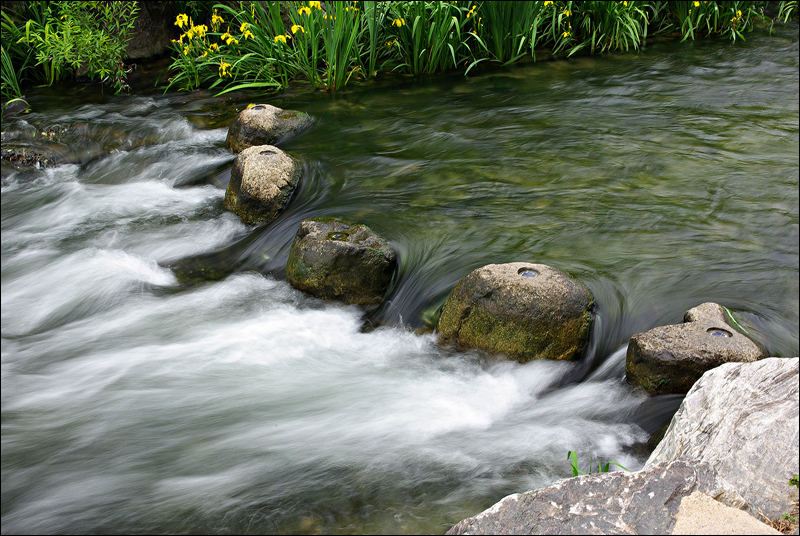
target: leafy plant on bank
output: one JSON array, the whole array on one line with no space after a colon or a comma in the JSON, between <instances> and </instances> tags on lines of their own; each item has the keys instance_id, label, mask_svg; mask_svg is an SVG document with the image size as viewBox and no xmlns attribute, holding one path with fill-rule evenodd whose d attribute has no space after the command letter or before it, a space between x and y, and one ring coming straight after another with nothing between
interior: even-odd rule
<instances>
[{"instance_id":1,"label":"leafy plant on bank","mask_svg":"<svg viewBox=\"0 0 800 536\"><path fill-rule=\"evenodd\" d=\"M752 29L754 19L763 16L760 3L739 1L735 2L703 2L699 1L685 2L669 2L670 15L677 21L684 40L695 37L695 33L701 33L707 36L715 34L728 37L734 41L738 38L744 39L743 31Z\"/></svg>"},{"instance_id":2,"label":"leafy plant on bank","mask_svg":"<svg viewBox=\"0 0 800 536\"><path fill-rule=\"evenodd\" d=\"M536 40L536 35L541 28L546 16L545 11L550 10L554 2L495 2L489 1L475 4L468 14L468 18L472 15L473 27L471 32L482 49L492 60L504 64L513 63L527 54L529 48L533 49L532 45Z\"/></svg>"},{"instance_id":3,"label":"leafy plant on bank","mask_svg":"<svg viewBox=\"0 0 800 536\"><path fill-rule=\"evenodd\" d=\"M779 10L777 15L777 19L785 23L794 18L798 18L798 0L792 1L783 1L779 2Z\"/></svg>"},{"instance_id":4,"label":"leafy plant on bank","mask_svg":"<svg viewBox=\"0 0 800 536\"><path fill-rule=\"evenodd\" d=\"M64 2L41 3L41 19L31 18L26 22L23 40L35 49L37 64L43 69L45 81L50 85L82 71L91 79L99 79L102 83L110 82L118 93L128 88L126 81L127 71L122 61L138 9L136 2L106 2L94 1L78 2L62 1Z\"/></svg>"},{"instance_id":5,"label":"leafy plant on bank","mask_svg":"<svg viewBox=\"0 0 800 536\"><path fill-rule=\"evenodd\" d=\"M384 41L385 32L384 28L387 16L387 2L363 1L362 30L362 37L356 42L359 49L359 61L365 78L377 76L377 63L383 55L380 46ZM391 46L387 40L387 45Z\"/></svg>"},{"instance_id":6,"label":"leafy plant on bank","mask_svg":"<svg viewBox=\"0 0 800 536\"><path fill-rule=\"evenodd\" d=\"M22 100L21 84L28 79L35 79L36 75L35 62L35 50L24 42L25 15L9 10L3 10L0 14L0 25L2 29L2 44L0 45L2 84L0 91L4 100L8 101L7 104L17 100Z\"/></svg>"},{"instance_id":7,"label":"leafy plant on bank","mask_svg":"<svg viewBox=\"0 0 800 536\"><path fill-rule=\"evenodd\" d=\"M389 45L397 53L399 62L393 69L403 69L412 74L430 73L457 68L458 58L462 57L463 49L468 50L465 42L467 37L462 25L462 16L467 10L449 2L400 1L390 3L389 12L391 30Z\"/></svg>"},{"instance_id":8,"label":"leafy plant on bank","mask_svg":"<svg viewBox=\"0 0 800 536\"><path fill-rule=\"evenodd\" d=\"M509 64L543 49L571 55L583 50L592 54L615 50L638 50L649 35L679 32L684 40L713 35L740 40L761 14L765 2L565 1L491 2L460 2L401 0L384 2L365 1L247 2L235 7L230 3L215 5L211 29L193 21L191 14L182 13L176 22L185 32L174 45L173 75L168 86L188 90L204 87L221 88L225 91L249 88L283 88L299 74L315 89L340 90L351 81L370 78L385 70L417 75L464 68L466 74L482 61ZM790 13L792 2L783 2L781 13Z\"/></svg>"},{"instance_id":9,"label":"leafy plant on bank","mask_svg":"<svg viewBox=\"0 0 800 536\"><path fill-rule=\"evenodd\" d=\"M570 462L573 477L578 476L578 474L592 474L592 469L593 463L590 456L589 469L589 473L586 473L578 469L577 456L576 452L569 450L567 456L567 458ZM629 470L616 462L608 462L603 466L601 460L598 459L598 469L597 473L605 473L609 472L610 466L612 464L621 468L626 471Z\"/></svg>"}]
</instances>

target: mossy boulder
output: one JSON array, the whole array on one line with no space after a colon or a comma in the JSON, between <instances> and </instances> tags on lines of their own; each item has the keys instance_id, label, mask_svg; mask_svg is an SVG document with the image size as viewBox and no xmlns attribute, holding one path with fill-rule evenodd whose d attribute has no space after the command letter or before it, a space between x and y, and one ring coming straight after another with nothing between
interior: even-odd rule
<instances>
[{"instance_id":1,"label":"mossy boulder","mask_svg":"<svg viewBox=\"0 0 800 536\"><path fill-rule=\"evenodd\" d=\"M442 343L455 343L462 348L475 348L494 354L501 354L520 362L538 359L574 360L583 356L587 347L594 308L594 299L586 287L555 268L541 264L517 262L488 265L473 271L456 284L444 306L437 325L437 332Z\"/></svg>"},{"instance_id":2,"label":"mossy boulder","mask_svg":"<svg viewBox=\"0 0 800 536\"><path fill-rule=\"evenodd\" d=\"M634 335L629 342L626 359L626 375L629 381L644 388L650 395L667 394L685 394L706 371L728 362L752 362L767 357L765 350L758 344L732 327L727 311L719 304L708 302L687 311L684 316L684 323L657 327L644 333Z\"/></svg>"},{"instance_id":3,"label":"mossy boulder","mask_svg":"<svg viewBox=\"0 0 800 536\"><path fill-rule=\"evenodd\" d=\"M268 104L257 104L247 108L239 113L229 128L226 142L228 146L234 153L238 153L252 146L277 144L309 126L312 120L307 113L293 110L284 110Z\"/></svg>"},{"instance_id":4,"label":"mossy boulder","mask_svg":"<svg viewBox=\"0 0 800 536\"><path fill-rule=\"evenodd\" d=\"M225 194L224 206L239 216L247 224L266 223L274 220L287 203L300 178L300 167L294 159L276 147L267 145L248 147L236 157L231 172L231 178Z\"/></svg>"},{"instance_id":5,"label":"mossy boulder","mask_svg":"<svg viewBox=\"0 0 800 536\"><path fill-rule=\"evenodd\" d=\"M303 221L292 244L286 269L287 280L296 288L320 298L336 300L346 303L369 307L379 305L387 291L397 264L397 255L389 243L377 235L366 226L331 218L317 218Z\"/></svg>"}]
</instances>

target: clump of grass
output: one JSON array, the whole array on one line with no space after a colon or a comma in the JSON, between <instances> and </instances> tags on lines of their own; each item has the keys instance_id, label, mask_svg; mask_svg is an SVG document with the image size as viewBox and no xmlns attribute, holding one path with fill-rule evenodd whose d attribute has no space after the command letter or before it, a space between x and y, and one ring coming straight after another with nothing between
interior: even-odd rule
<instances>
[{"instance_id":1,"label":"clump of grass","mask_svg":"<svg viewBox=\"0 0 800 536\"><path fill-rule=\"evenodd\" d=\"M567 458L570 462L573 477L577 476L580 474L584 475L588 474L592 474L593 462L590 455L589 469L589 473L586 473L578 469L577 457L577 453L570 450L567 454ZM604 466L599 458L597 461L598 465L597 473L606 473L610 471L610 466L613 465L617 466L626 471L628 471L628 469L621 465L615 462L607 462Z\"/></svg>"},{"instance_id":2,"label":"clump of grass","mask_svg":"<svg viewBox=\"0 0 800 536\"><path fill-rule=\"evenodd\" d=\"M798 0L792 1L782 1L778 3L779 10L777 15L777 19L784 23L788 22L791 19L796 19L798 16Z\"/></svg>"}]
</instances>

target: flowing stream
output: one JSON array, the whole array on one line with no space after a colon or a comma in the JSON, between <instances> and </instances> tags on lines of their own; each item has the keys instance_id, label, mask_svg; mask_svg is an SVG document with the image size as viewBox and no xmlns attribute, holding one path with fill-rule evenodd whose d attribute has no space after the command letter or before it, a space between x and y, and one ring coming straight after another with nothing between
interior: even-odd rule
<instances>
[{"instance_id":1,"label":"flowing stream","mask_svg":"<svg viewBox=\"0 0 800 536\"><path fill-rule=\"evenodd\" d=\"M647 458L647 438L668 421L682 397L646 397L624 382L625 347L631 335L682 320L683 311L709 300L725 305L772 356L799 355L798 25L753 32L744 41L653 42L642 52L541 62L502 69L377 83L331 95L292 89L270 99L242 93L215 97L208 91L162 95L149 84L129 96L100 95L97 88L43 88L28 93L34 112L3 122L6 133L77 131L65 165L16 171L4 164L2 182L2 533L439 533L509 494L547 485L571 474L565 453L576 450L585 471L591 455L638 470ZM480 265L515 261L546 263L587 284L598 304L589 355L579 363L533 362L524 365L439 347L429 326L455 283ZM288 251L300 221L316 216L340 216L368 225L398 249L399 268L384 306L366 316L359 308L316 299L293 289L283 278ZM252 228L221 207L233 157L223 145L230 121L251 101L310 112L312 128L280 146L303 160L303 182L278 221Z\"/></svg>"}]
</instances>

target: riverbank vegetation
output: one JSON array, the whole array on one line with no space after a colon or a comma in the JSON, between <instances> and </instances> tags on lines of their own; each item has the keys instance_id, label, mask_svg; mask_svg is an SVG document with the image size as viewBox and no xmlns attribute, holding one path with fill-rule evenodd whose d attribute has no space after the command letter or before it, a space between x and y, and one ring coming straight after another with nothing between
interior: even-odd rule
<instances>
[{"instance_id":1,"label":"riverbank vegetation","mask_svg":"<svg viewBox=\"0 0 800 536\"><path fill-rule=\"evenodd\" d=\"M172 65L163 78L165 90L192 90L203 87L227 91L250 88L280 90L296 79L306 79L312 89L339 90L352 83L390 72L414 75L454 70L468 73L481 64L510 64L526 58L639 49L651 35L673 35L684 40L712 36L734 40L743 39L757 20L771 22L768 13L783 22L797 18L797 1L780 2L704 1L541 1L519 2L505 1L414 1L281 2L269 1L212 4L204 2L175 2L181 12L174 21L181 34L172 42ZM127 88L124 52L137 13L136 2L26 2L23 13L2 13L2 92L4 101L22 97L21 85L26 82L48 84L80 76L110 84L117 93Z\"/></svg>"},{"instance_id":2,"label":"riverbank vegetation","mask_svg":"<svg viewBox=\"0 0 800 536\"><path fill-rule=\"evenodd\" d=\"M210 24L198 24L191 15L181 14L175 22L183 32L174 43L173 74L166 88L190 90L200 87L221 88L221 92L254 87L281 89L298 76L308 80L312 89L338 90L355 80L364 80L388 71L414 75L460 69L466 74L481 63L510 64L525 58L545 54L602 53L608 51L638 49L648 36L674 34L685 40L715 35L733 40L744 39L756 20L766 20L766 2L676 2L644 1L598 2L546 1L524 2L445 2L441 1L343 2L243 2L237 10L220 4L206 17ZM781 2L779 11L784 20L796 14L796 3Z\"/></svg>"}]
</instances>

